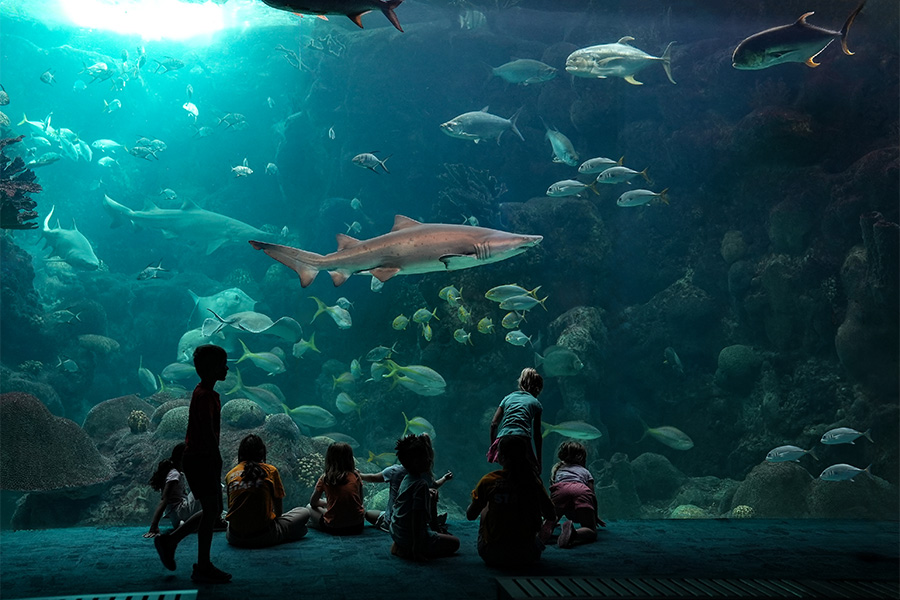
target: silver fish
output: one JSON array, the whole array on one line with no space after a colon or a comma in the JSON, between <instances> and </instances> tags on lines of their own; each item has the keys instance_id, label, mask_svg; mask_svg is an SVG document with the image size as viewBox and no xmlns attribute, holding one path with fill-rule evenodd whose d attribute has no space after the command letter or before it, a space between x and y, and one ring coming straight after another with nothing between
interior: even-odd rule
<instances>
[{"instance_id":1,"label":"silver fish","mask_svg":"<svg viewBox=\"0 0 900 600\"><path fill-rule=\"evenodd\" d=\"M540 61L531 59L517 59L492 69L492 74L501 78L509 83L526 85L530 84L541 83L553 79L557 73L557 69Z\"/></svg>"},{"instance_id":2,"label":"silver fish","mask_svg":"<svg viewBox=\"0 0 900 600\"><path fill-rule=\"evenodd\" d=\"M486 111L490 108L486 105L483 109L462 114L440 125L441 130L450 137L467 140L471 140L478 143L484 140L496 139L498 144L503 133L508 130L513 132L524 142L524 138L516 126L516 121L520 114L522 109L518 110L508 119L491 114Z\"/></svg>"},{"instance_id":3,"label":"silver fish","mask_svg":"<svg viewBox=\"0 0 900 600\"><path fill-rule=\"evenodd\" d=\"M806 12L794 23L765 30L743 40L736 48L732 56L733 68L741 70L758 70L781 64L792 62L801 62L812 68L820 65L814 59L836 39L840 39L843 52L848 55L853 55L846 43L847 34L851 25L867 1L863 0L849 16L840 31L834 31L808 24L805 20L815 12Z\"/></svg>"},{"instance_id":4,"label":"silver fish","mask_svg":"<svg viewBox=\"0 0 900 600\"><path fill-rule=\"evenodd\" d=\"M657 62L661 63L669 80L674 84L671 72L671 48L674 42L670 42L661 57L655 57L628 44L635 39L626 35L613 44L602 44L580 49L570 54L566 61L566 71L578 77L593 78L620 77L632 85L643 85L633 77L639 71L651 64Z\"/></svg>"}]
</instances>

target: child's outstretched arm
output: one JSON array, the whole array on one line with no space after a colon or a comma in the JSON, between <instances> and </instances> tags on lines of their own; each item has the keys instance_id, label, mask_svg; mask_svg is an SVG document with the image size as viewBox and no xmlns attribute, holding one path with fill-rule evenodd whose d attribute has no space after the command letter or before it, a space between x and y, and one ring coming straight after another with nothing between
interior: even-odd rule
<instances>
[{"instance_id":1,"label":"child's outstretched arm","mask_svg":"<svg viewBox=\"0 0 900 600\"><path fill-rule=\"evenodd\" d=\"M450 470L441 477L435 481L434 486L435 488L439 488L447 481L453 478L453 474Z\"/></svg>"},{"instance_id":2,"label":"child's outstretched arm","mask_svg":"<svg viewBox=\"0 0 900 600\"><path fill-rule=\"evenodd\" d=\"M385 481L382 472L372 473L366 473L358 472L360 478L363 482L376 483L381 483Z\"/></svg>"}]
</instances>

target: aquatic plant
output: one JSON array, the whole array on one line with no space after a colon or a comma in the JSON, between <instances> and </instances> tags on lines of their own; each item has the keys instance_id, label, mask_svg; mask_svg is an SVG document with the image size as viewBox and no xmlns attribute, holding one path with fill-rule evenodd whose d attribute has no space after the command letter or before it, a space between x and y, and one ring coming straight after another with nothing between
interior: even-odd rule
<instances>
[{"instance_id":1,"label":"aquatic plant","mask_svg":"<svg viewBox=\"0 0 900 600\"><path fill-rule=\"evenodd\" d=\"M731 518L750 518L754 516L753 508L747 505L738 505L733 508L731 512Z\"/></svg>"},{"instance_id":2,"label":"aquatic plant","mask_svg":"<svg viewBox=\"0 0 900 600\"><path fill-rule=\"evenodd\" d=\"M42 192L42 187L35 182L36 176L33 170L25 168L25 164L21 157L10 158L6 156L5 149L8 145L20 142L25 136L21 135L16 138L5 138L0 141L0 228L7 229L37 229L38 224L30 221L38 217L38 213L33 210L36 206L36 202L27 195Z\"/></svg>"},{"instance_id":3,"label":"aquatic plant","mask_svg":"<svg viewBox=\"0 0 900 600\"><path fill-rule=\"evenodd\" d=\"M295 476L298 482L306 486L311 487L315 484L318 478L324 471L324 457L318 453L314 453L297 459L297 467L295 471Z\"/></svg>"},{"instance_id":4,"label":"aquatic plant","mask_svg":"<svg viewBox=\"0 0 900 600\"><path fill-rule=\"evenodd\" d=\"M438 192L438 199L435 209L439 220L449 223L459 222L463 219L475 217L481 226L496 225L498 210L497 199L507 191L506 186L500 182L486 170L480 170L460 164L444 164L445 173L438 175L438 179L444 183L446 187Z\"/></svg>"}]
</instances>

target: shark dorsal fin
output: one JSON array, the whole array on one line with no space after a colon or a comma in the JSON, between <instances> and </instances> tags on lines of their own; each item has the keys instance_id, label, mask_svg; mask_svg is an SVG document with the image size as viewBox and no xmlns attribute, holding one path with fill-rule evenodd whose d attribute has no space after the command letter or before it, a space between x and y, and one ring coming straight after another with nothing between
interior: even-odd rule
<instances>
[{"instance_id":1,"label":"shark dorsal fin","mask_svg":"<svg viewBox=\"0 0 900 600\"><path fill-rule=\"evenodd\" d=\"M633 40L636 39L631 36L625 36L621 38L620 38L617 43L622 44L626 44L631 41L635 41Z\"/></svg>"},{"instance_id":2,"label":"shark dorsal fin","mask_svg":"<svg viewBox=\"0 0 900 600\"><path fill-rule=\"evenodd\" d=\"M187 199L180 208L184 211L197 210L202 210L193 200Z\"/></svg>"},{"instance_id":3,"label":"shark dorsal fin","mask_svg":"<svg viewBox=\"0 0 900 600\"><path fill-rule=\"evenodd\" d=\"M337 250L339 251L356 246L361 242L357 239L345 234L338 233L336 236L338 246Z\"/></svg>"},{"instance_id":4,"label":"shark dorsal fin","mask_svg":"<svg viewBox=\"0 0 900 600\"><path fill-rule=\"evenodd\" d=\"M806 19L814 14L814 10L813 12L808 12L801 15L795 23L795 25L809 25L806 23Z\"/></svg>"},{"instance_id":5,"label":"shark dorsal fin","mask_svg":"<svg viewBox=\"0 0 900 600\"><path fill-rule=\"evenodd\" d=\"M74 218L72 219L73 225L73 226L72 230L77 231L78 231L76 222Z\"/></svg>"},{"instance_id":6,"label":"shark dorsal fin","mask_svg":"<svg viewBox=\"0 0 900 600\"><path fill-rule=\"evenodd\" d=\"M488 112L489 108L489 105L487 105L480 109L480 112Z\"/></svg>"},{"instance_id":7,"label":"shark dorsal fin","mask_svg":"<svg viewBox=\"0 0 900 600\"><path fill-rule=\"evenodd\" d=\"M146 198L144 202L142 210L145 211L158 210L158 206L156 204L152 199Z\"/></svg>"},{"instance_id":8,"label":"shark dorsal fin","mask_svg":"<svg viewBox=\"0 0 900 600\"><path fill-rule=\"evenodd\" d=\"M392 232L416 226L423 224L408 217L401 215L395 215L395 219L394 224L391 230Z\"/></svg>"}]
</instances>

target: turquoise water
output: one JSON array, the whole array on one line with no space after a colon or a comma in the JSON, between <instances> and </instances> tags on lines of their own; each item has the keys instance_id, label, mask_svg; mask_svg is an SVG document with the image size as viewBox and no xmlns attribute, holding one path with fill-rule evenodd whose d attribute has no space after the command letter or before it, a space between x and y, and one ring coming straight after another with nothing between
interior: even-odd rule
<instances>
[{"instance_id":1,"label":"turquoise water","mask_svg":"<svg viewBox=\"0 0 900 600\"><path fill-rule=\"evenodd\" d=\"M298 417L299 440L288 423L259 425L263 414L280 408L226 381L222 402L250 396L262 409L235 404L223 431L223 457L231 463L240 437L260 425L289 489L286 503L303 504L326 442L308 439L329 432L352 437L361 470L372 470L405 429L404 415L426 420L435 432L436 474L452 469L456 479L441 491L449 511L459 513L487 464L489 419L524 367L542 363L544 423L578 422L544 439L545 476L563 436L590 424L589 457L603 518L731 515L735 506L750 506L757 517L896 517L898 475L897 379L898 9L894 2L869 0L847 34L848 57L837 40L816 57L817 69L795 62L752 72L731 68L732 52L742 39L816 9L809 23L839 31L854 6L764 2L751 8L700 2L688 7L657 2L594 4L490 3L459 6L408 1L396 10L403 34L376 12L364 16L362 31L344 17L300 18L253 2L220 4L234 19L226 29L183 40L160 40L73 25L55 2L34 11L2 3L2 84L9 95L3 137L27 135L3 152L29 161L54 151L62 158L37 168L37 227L76 224L99 261L99 268L48 259L37 231L5 231L3 249L2 390L31 393L67 426L30 405L4 404L4 422L34 425L2 430L3 527L11 525L14 501L32 491L14 522L21 527L147 522L156 499L144 482L181 434L176 418L159 427L179 388L157 395L138 367L157 375L181 357L178 341L212 315L195 310L191 291L204 298L237 288L256 304L214 304L294 320L319 349L294 356L295 339L226 327L228 355L281 349L285 371L271 375L246 359L231 366L251 389L263 385L289 408L314 405L333 413L334 423L318 428ZM355 275L336 288L324 272L305 289L296 274L249 246L244 230L222 242L188 211L174 213L181 229L117 227L107 198L131 209L180 211L187 202L254 227L253 238L324 254L335 251L338 232L365 240L390 232L398 213L425 223L467 224L544 238L519 256L463 270L394 276L374 293L370 275ZM581 78L565 73L566 58L578 49L623 38L660 59L671 41L671 81L657 59L635 74L639 87L619 77ZM554 161L547 129L564 133L580 158L607 157L648 176L559 199L545 195L554 181L593 181L574 166ZM370 381L369 351L392 346L397 364L428 366L445 380L444 392L427 396L386 379ZM519 323L525 345L506 342L505 311L483 295L493 287L515 283L546 300ZM445 135L440 124L482 107L518 128L477 144ZM506 82L490 69L526 57L556 68L554 78L522 85ZM124 147L108 152L65 149L47 130L71 130L70 143L112 140ZM343 389L360 410L339 411L336 382L356 358L363 372ZM330 307L346 298L353 325L342 329L327 313L316 317L314 295ZM822 445L822 435L838 426L871 433L852 444ZM767 463L767 452L784 444L815 451L796 462ZM415 321L399 331L391 323L424 308L434 312L429 341ZM817 479L834 463L871 469L848 482ZM632 188L667 194L639 207L617 207L617 199ZM374 173L353 163L353 156L373 152L386 163ZM460 291L468 319L438 293L451 284ZM132 433L126 420L134 409L150 417L149 430ZM116 74L93 81L88 68L101 62ZM55 521L34 507L68 506ZM561 359L553 345L576 355L580 369ZM493 332L477 331L482 318L492 319ZM139 279L148 266L165 269ZM180 380L188 395L196 379Z\"/></svg>"}]
</instances>

